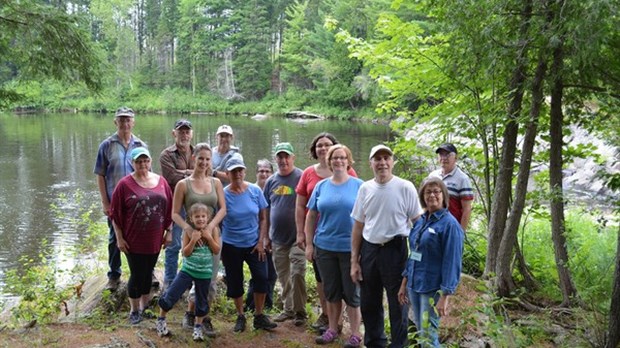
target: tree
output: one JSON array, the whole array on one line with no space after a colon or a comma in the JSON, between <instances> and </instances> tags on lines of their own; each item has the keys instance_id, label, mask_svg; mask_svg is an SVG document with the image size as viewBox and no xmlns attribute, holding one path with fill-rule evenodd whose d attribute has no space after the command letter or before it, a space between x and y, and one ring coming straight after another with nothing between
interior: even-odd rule
<instances>
[{"instance_id":1,"label":"tree","mask_svg":"<svg viewBox=\"0 0 620 348\"><path fill-rule=\"evenodd\" d=\"M90 90L99 91L102 87L101 79L103 64L103 59L101 53L90 39L85 23L80 17L34 0L21 1L3 0L0 3L0 61L2 61L0 73L0 99L4 102L20 98L6 83L11 80L16 79L25 80L30 78L45 77L66 81L82 81Z\"/></svg>"}]
</instances>

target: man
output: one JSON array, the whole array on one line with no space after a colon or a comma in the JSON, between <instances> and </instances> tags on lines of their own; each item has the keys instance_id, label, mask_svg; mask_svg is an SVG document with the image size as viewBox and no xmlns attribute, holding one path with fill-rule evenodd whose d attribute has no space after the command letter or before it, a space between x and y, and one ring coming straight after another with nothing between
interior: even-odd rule
<instances>
[{"instance_id":1,"label":"man","mask_svg":"<svg viewBox=\"0 0 620 348\"><path fill-rule=\"evenodd\" d=\"M436 151L441 169L432 172L429 176L441 178L446 185L450 196L448 209L461 225L462 229L466 232L470 219L472 208L472 204L474 197L473 189L468 176L464 174L456 164L458 155L456 147L450 143L444 143L437 148Z\"/></svg>"},{"instance_id":2,"label":"man","mask_svg":"<svg viewBox=\"0 0 620 348\"><path fill-rule=\"evenodd\" d=\"M302 175L302 170L294 166L295 159L294 150L291 144L287 142L276 144L274 151L278 169L276 173L269 178L265 184L263 191L268 204L269 238L273 252L273 261L278 279L282 287L283 312L273 320L277 322L282 322L286 320L293 320L296 326L304 325L306 318L305 306L307 298L307 293L305 280L306 264L305 252L296 245L295 203L296 199L295 189Z\"/></svg>"},{"instance_id":3,"label":"man","mask_svg":"<svg viewBox=\"0 0 620 348\"><path fill-rule=\"evenodd\" d=\"M121 270L121 253L117 246L117 242L115 234L110 218L110 202L114 188L121 179L133 171L131 153L134 148L148 146L141 140L132 134L135 123L135 114L132 109L125 107L121 107L116 111L115 116L114 123L117 129L116 133L107 138L100 144L94 169L94 173L96 177L104 214L108 217L109 234L108 245L108 256L109 272L107 273L108 281L106 285L106 289L113 291L117 289L120 284Z\"/></svg>"},{"instance_id":4,"label":"man","mask_svg":"<svg viewBox=\"0 0 620 348\"><path fill-rule=\"evenodd\" d=\"M239 148L232 145L234 137L232 128L228 125L223 125L218 128L216 133L217 145L213 150L212 158L213 176L218 178L222 181L223 187L230 183L226 174L226 166L228 161L234 153L239 152Z\"/></svg>"},{"instance_id":5,"label":"man","mask_svg":"<svg viewBox=\"0 0 620 348\"><path fill-rule=\"evenodd\" d=\"M160 155L160 162L162 175L167 181L170 187L173 191L179 181L193 174L194 164L191 158L193 151L193 146L190 144L193 136L192 124L189 120L181 119L175 122L172 132L175 143L162 151ZM171 284L177 274L178 264L178 257L181 246L182 228L174 222L172 230L172 238L171 243L165 248L165 260L164 283L166 288ZM186 213L182 210L181 214L183 217Z\"/></svg>"},{"instance_id":6,"label":"man","mask_svg":"<svg viewBox=\"0 0 620 348\"><path fill-rule=\"evenodd\" d=\"M385 288L389 307L389 316L391 328L391 342L388 347L407 347L407 307L398 302L398 292L407 258L407 238L411 226L410 222L418 217L422 212L416 190L413 184L392 174L394 162L392 149L384 145L377 145L371 149L369 159L374 175L374 179L367 181L360 187L351 216L355 219L352 232L351 273L352 281L360 283L361 311L365 328L364 345L370 348L388 346L384 326L383 292Z\"/></svg>"}]
</instances>

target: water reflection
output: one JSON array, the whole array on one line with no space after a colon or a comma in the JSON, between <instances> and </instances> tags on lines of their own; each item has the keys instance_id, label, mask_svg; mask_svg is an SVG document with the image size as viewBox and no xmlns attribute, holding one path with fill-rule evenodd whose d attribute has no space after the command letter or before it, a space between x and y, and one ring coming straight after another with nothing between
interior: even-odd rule
<instances>
[{"instance_id":1,"label":"water reflection","mask_svg":"<svg viewBox=\"0 0 620 348\"><path fill-rule=\"evenodd\" d=\"M115 131L112 115L73 114L33 115L0 114L0 246L0 294L4 286L5 272L18 266L20 256L38 257L43 239L47 239L56 264L63 267L70 267L74 261L72 247L83 240L86 235L85 231L81 231L72 220L84 205L96 204L98 215L99 199L93 168L97 149L100 142ZM279 141L290 141L295 148L297 157L296 165L302 169L315 162L310 158L308 144L318 132L329 131L352 150L356 163L355 168L361 178L366 179L373 176L366 161L370 147L389 138L389 128L378 125L330 121L296 122L287 119L271 118L256 120L246 117L234 117L203 115L187 115L194 125L194 143L201 142L215 143L215 131L220 124L230 124L235 132L235 145L239 147L250 169L259 158L272 158L272 148ZM160 172L158 157L160 151L173 142L171 130L178 115L136 115L135 133L146 142L155 158L153 171ZM58 206L64 215L58 215L51 208L51 204ZM73 198L78 190L85 196L82 201Z\"/></svg>"}]
</instances>

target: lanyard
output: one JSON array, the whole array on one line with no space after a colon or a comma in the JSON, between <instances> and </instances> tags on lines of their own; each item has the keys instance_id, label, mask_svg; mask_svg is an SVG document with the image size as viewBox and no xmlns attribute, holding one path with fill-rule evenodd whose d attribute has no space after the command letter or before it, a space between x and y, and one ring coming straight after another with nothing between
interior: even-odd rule
<instances>
[{"instance_id":1,"label":"lanyard","mask_svg":"<svg viewBox=\"0 0 620 348\"><path fill-rule=\"evenodd\" d=\"M429 214L422 227L416 238L414 245L414 251L418 251L423 233L427 230L430 224L440 220L444 215L445 213L445 209L442 210L440 215L435 218L435 213L427 213Z\"/></svg>"}]
</instances>

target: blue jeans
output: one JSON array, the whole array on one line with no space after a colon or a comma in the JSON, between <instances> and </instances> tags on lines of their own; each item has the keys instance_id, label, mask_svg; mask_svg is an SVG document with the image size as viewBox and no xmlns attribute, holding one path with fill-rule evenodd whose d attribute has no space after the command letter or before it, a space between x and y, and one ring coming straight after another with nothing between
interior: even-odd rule
<instances>
[{"instance_id":1,"label":"blue jeans","mask_svg":"<svg viewBox=\"0 0 620 348\"><path fill-rule=\"evenodd\" d=\"M384 347L391 347L396 348L407 347L407 314L408 306L399 304L398 293L402 280L402 271L405 267L408 255L406 237L396 237L389 242L381 245L369 243L365 240L362 241L360 256L360 262L363 280L360 284L361 313L365 328L364 345L369 348ZM388 346L384 325L383 292L385 288L389 310L389 317L391 328L391 342Z\"/></svg>"},{"instance_id":2,"label":"blue jeans","mask_svg":"<svg viewBox=\"0 0 620 348\"><path fill-rule=\"evenodd\" d=\"M417 340L420 347L440 347L438 334L439 328L440 318L437 313L436 306L440 296L439 292L421 293L417 293L408 288L408 295L413 311L413 319L417 329Z\"/></svg>"},{"instance_id":3,"label":"blue jeans","mask_svg":"<svg viewBox=\"0 0 620 348\"><path fill-rule=\"evenodd\" d=\"M166 312L173 308L173 307L179 300L185 291L190 288L193 282L195 285L195 301L196 305L195 310L195 315L198 317L203 317L209 313L207 297L211 280L212 279L196 279L182 271L177 274L172 282L158 302L159 306Z\"/></svg>"},{"instance_id":4,"label":"blue jeans","mask_svg":"<svg viewBox=\"0 0 620 348\"><path fill-rule=\"evenodd\" d=\"M165 248L164 275L164 283L169 286L175 278L178 270L178 265L179 253L181 249L183 229L178 224L174 223L171 231L172 235L172 243ZM185 220L186 214L184 208L182 208L180 214Z\"/></svg>"},{"instance_id":5,"label":"blue jeans","mask_svg":"<svg viewBox=\"0 0 620 348\"><path fill-rule=\"evenodd\" d=\"M107 221L109 229L108 250L108 260L109 270L107 274L108 279L119 279L121 276L121 252L117 245L117 241L111 219L108 217Z\"/></svg>"}]
</instances>

